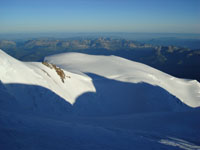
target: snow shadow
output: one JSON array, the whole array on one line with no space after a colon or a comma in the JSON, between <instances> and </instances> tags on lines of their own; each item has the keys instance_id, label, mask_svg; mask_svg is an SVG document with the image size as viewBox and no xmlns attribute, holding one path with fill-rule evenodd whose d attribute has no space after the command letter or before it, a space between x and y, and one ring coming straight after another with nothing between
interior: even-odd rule
<instances>
[{"instance_id":1,"label":"snow shadow","mask_svg":"<svg viewBox=\"0 0 200 150\"><path fill-rule=\"evenodd\" d=\"M34 85L20 84L13 84L15 83L9 84L4 84L0 83L0 109L3 110L18 112L20 113L33 114L45 116L62 116L68 114L72 111L72 105L69 103L64 99L52 91L48 89L41 86Z\"/></svg>"},{"instance_id":2,"label":"snow shadow","mask_svg":"<svg viewBox=\"0 0 200 150\"><path fill-rule=\"evenodd\" d=\"M111 79L106 78L95 74L89 73L85 73L90 77L91 77L94 85L96 89L96 92L88 92L83 94L77 98L75 103L73 106L73 113L80 115L93 116L119 115L127 114L142 113L160 112L179 111L185 111L191 108L183 103L177 98L164 89L158 86L154 86L143 82L139 83L133 83L123 82Z\"/></svg>"},{"instance_id":3,"label":"snow shadow","mask_svg":"<svg viewBox=\"0 0 200 150\"><path fill-rule=\"evenodd\" d=\"M24 113L29 114L34 114L44 116L56 116L63 117L67 115L92 116L106 116L119 115L141 113L165 112L178 111L186 111L192 109L186 105L174 96L162 88L158 86L154 86L146 83L133 83L123 82L107 78L91 73L86 74L91 77L94 85L96 89L96 92L90 92L84 93L77 98L75 103L72 105L64 99L52 91L46 88L39 86L35 85L17 84L4 84L0 83L0 109L3 110L15 111Z\"/></svg>"}]
</instances>

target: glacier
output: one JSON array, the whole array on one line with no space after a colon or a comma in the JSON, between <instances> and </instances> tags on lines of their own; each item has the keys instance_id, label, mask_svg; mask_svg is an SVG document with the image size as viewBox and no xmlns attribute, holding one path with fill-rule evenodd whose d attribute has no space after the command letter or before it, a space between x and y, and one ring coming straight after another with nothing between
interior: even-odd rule
<instances>
[{"instance_id":1,"label":"glacier","mask_svg":"<svg viewBox=\"0 0 200 150\"><path fill-rule=\"evenodd\" d=\"M195 80L180 79L143 64L115 56L99 56L76 53L64 53L46 57L44 62L48 64L57 66L62 70L66 77L63 82L57 71L41 62L23 62L11 57L0 49L0 146L4 149L92 149L161 149L180 149L195 150L200 149L200 121L199 117L200 113L200 83Z\"/></svg>"}]
</instances>

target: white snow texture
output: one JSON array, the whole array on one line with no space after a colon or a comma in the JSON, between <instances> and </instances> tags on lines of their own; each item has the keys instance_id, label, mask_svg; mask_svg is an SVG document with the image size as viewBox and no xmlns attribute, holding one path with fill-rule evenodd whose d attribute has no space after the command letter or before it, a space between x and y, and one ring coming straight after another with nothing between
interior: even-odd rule
<instances>
[{"instance_id":1,"label":"white snow texture","mask_svg":"<svg viewBox=\"0 0 200 150\"><path fill-rule=\"evenodd\" d=\"M113 150L117 149L122 150L139 149L176 149L195 150L200 149L200 112L199 108L200 104L200 83L195 80L180 79L167 74L146 65L115 56L99 56L76 53L66 53L50 56L45 58L45 63L37 62L22 62L12 57L0 50L0 146L3 150L10 149L36 149L61 150L65 149L69 150L104 149ZM65 77L62 81L58 68L63 71Z\"/></svg>"}]
</instances>

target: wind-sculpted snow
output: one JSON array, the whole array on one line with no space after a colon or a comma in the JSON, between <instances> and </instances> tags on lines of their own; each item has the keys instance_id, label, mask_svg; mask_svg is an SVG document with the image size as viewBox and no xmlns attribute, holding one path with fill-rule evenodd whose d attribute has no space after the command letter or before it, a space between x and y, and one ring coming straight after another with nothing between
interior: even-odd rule
<instances>
[{"instance_id":1,"label":"wind-sculpted snow","mask_svg":"<svg viewBox=\"0 0 200 150\"><path fill-rule=\"evenodd\" d=\"M2 51L0 51L1 57L0 61L2 65L0 67L1 72L0 76L1 80L9 93L15 97L19 101L23 99L23 105L32 103L39 107L41 101L42 106L43 99L47 100L52 98L51 94L46 94L46 91L41 88L48 89L72 105L74 105L73 110L74 113L84 115L95 115L93 114L103 115L135 113L170 111L182 111L190 108L185 105L199 107L198 91L200 90L198 82L178 79L154 69L148 66L117 57L113 56L94 56L76 53L73 53L58 55L47 57L45 61L58 65L66 76L70 76L70 78L65 78L63 83L56 71L40 63L21 62L11 57ZM35 106L27 106L28 108Z\"/></svg>"},{"instance_id":2,"label":"wind-sculpted snow","mask_svg":"<svg viewBox=\"0 0 200 150\"><path fill-rule=\"evenodd\" d=\"M160 77L157 75L170 76L144 65L144 69L142 64L133 62L132 67L129 61L112 56L110 57L98 56L90 56L79 54L70 54L68 56L75 55L74 60L65 59L65 63L68 60L78 66L73 66L80 74L75 73L64 66L59 66L64 68L65 75L70 75L70 78L62 79L66 82L62 81L56 71L47 66L40 63L29 63L21 62L9 57L7 54L3 53L5 60L8 56L9 65L8 63L1 66L4 70L0 76L8 93L14 96L17 101L20 105L31 113L40 113L42 111L49 115L55 112L54 115L71 113L83 116L96 116L116 115L152 112L160 112L183 111L190 109L189 107L180 100L171 94L165 89L155 84L155 83L159 82L155 79ZM86 64L82 63L76 63L82 59L85 59ZM151 76L152 75L152 71L155 74L153 80ZM56 57L54 63L58 63ZM59 61L63 61L62 57ZM125 65L127 62L127 69ZM60 106L64 107L62 110ZM163 80L159 80L160 83Z\"/></svg>"},{"instance_id":3,"label":"wind-sculpted snow","mask_svg":"<svg viewBox=\"0 0 200 150\"><path fill-rule=\"evenodd\" d=\"M89 55L78 53L67 53L63 54L60 54L44 58L47 62L53 63L64 69L78 74L91 73L95 74L111 79L133 83L138 83L142 82L158 86L166 90L170 93L175 96L188 106L193 107L200 107L200 84L195 80L188 80L176 78L160 71L143 64L127 60L119 57L113 56L97 56Z\"/></svg>"},{"instance_id":4,"label":"wind-sculpted snow","mask_svg":"<svg viewBox=\"0 0 200 150\"><path fill-rule=\"evenodd\" d=\"M117 57L113 56L94 56L76 53L63 54L47 57L44 61L58 66L64 75L70 77L61 79L56 70L42 64L34 62L21 62L0 51L0 149L24 150L31 149L47 149L51 150L58 149L77 149L81 150L96 149L124 150L135 149L141 150L150 149L177 149L196 150L200 149L200 131L199 108L192 107L199 107L200 95L200 88L198 82L176 78L145 65Z\"/></svg>"},{"instance_id":5,"label":"wind-sculpted snow","mask_svg":"<svg viewBox=\"0 0 200 150\"><path fill-rule=\"evenodd\" d=\"M79 115L96 116L100 115L106 116L127 114L142 113L162 112L185 111L191 109L174 96L168 93L166 90L159 87L142 82L138 83L133 83L120 81L106 78L95 74L87 73L87 74L92 80L94 86L97 92L88 92L83 94L78 97L73 105L73 111Z\"/></svg>"}]
</instances>

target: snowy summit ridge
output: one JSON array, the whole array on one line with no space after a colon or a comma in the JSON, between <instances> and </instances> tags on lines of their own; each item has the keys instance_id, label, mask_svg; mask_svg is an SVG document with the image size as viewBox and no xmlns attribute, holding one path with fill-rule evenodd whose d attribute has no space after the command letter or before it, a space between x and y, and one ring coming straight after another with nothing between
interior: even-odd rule
<instances>
[{"instance_id":1,"label":"snowy summit ridge","mask_svg":"<svg viewBox=\"0 0 200 150\"><path fill-rule=\"evenodd\" d=\"M79 150L93 149L100 150L105 149L116 150L114 149L125 150L136 149L140 150L159 149L166 149L175 150L179 149L190 150L199 150L200 131L199 126L200 122L199 117L200 112L198 107L200 106L200 84L196 81L176 78L146 65L114 56L97 56L78 53L67 53L46 57L44 62L22 62L13 58L0 49L0 145L1 149L23 150L32 149L46 149L50 150L61 149L81 149Z\"/></svg>"},{"instance_id":2,"label":"snowy summit ridge","mask_svg":"<svg viewBox=\"0 0 200 150\"><path fill-rule=\"evenodd\" d=\"M8 93L15 97L16 101L17 101L26 108L32 108L36 111L40 111L43 109L50 109L40 103L45 101L48 104L48 100L55 101L55 94L58 99L64 99L62 101L58 100L55 103L62 107L63 103L67 102L66 112L72 112L76 114L95 115L108 115L146 112L175 111L183 110L189 107L200 107L200 85L197 81L180 79L176 78L146 65L114 56L95 56L78 53L67 53L45 57L45 63L33 62L22 62L15 59L8 55L4 52L0 50L0 79ZM49 104L52 109L56 109L53 104ZM62 72L63 78L59 75L58 71ZM33 107L33 102L36 107L38 108ZM25 87L29 84L28 88Z\"/></svg>"},{"instance_id":3,"label":"snowy summit ridge","mask_svg":"<svg viewBox=\"0 0 200 150\"><path fill-rule=\"evenodd\" d=\"M178 98L184 103L192 107L200 107L200 84L195 80L188 80L176 78L146 65L115 56L94 56L85 54L77 53L67 53L65 54L60 54L52 56L46 57L45 61L52 63L54 63L64 69L73 72L82 74L87 73L91 73L99 75L107 78L126 82L135 83L142 83L140 82L147 83L153 85L158 86L166 90L170 93Z\"/></svg>"}]
</instances>

